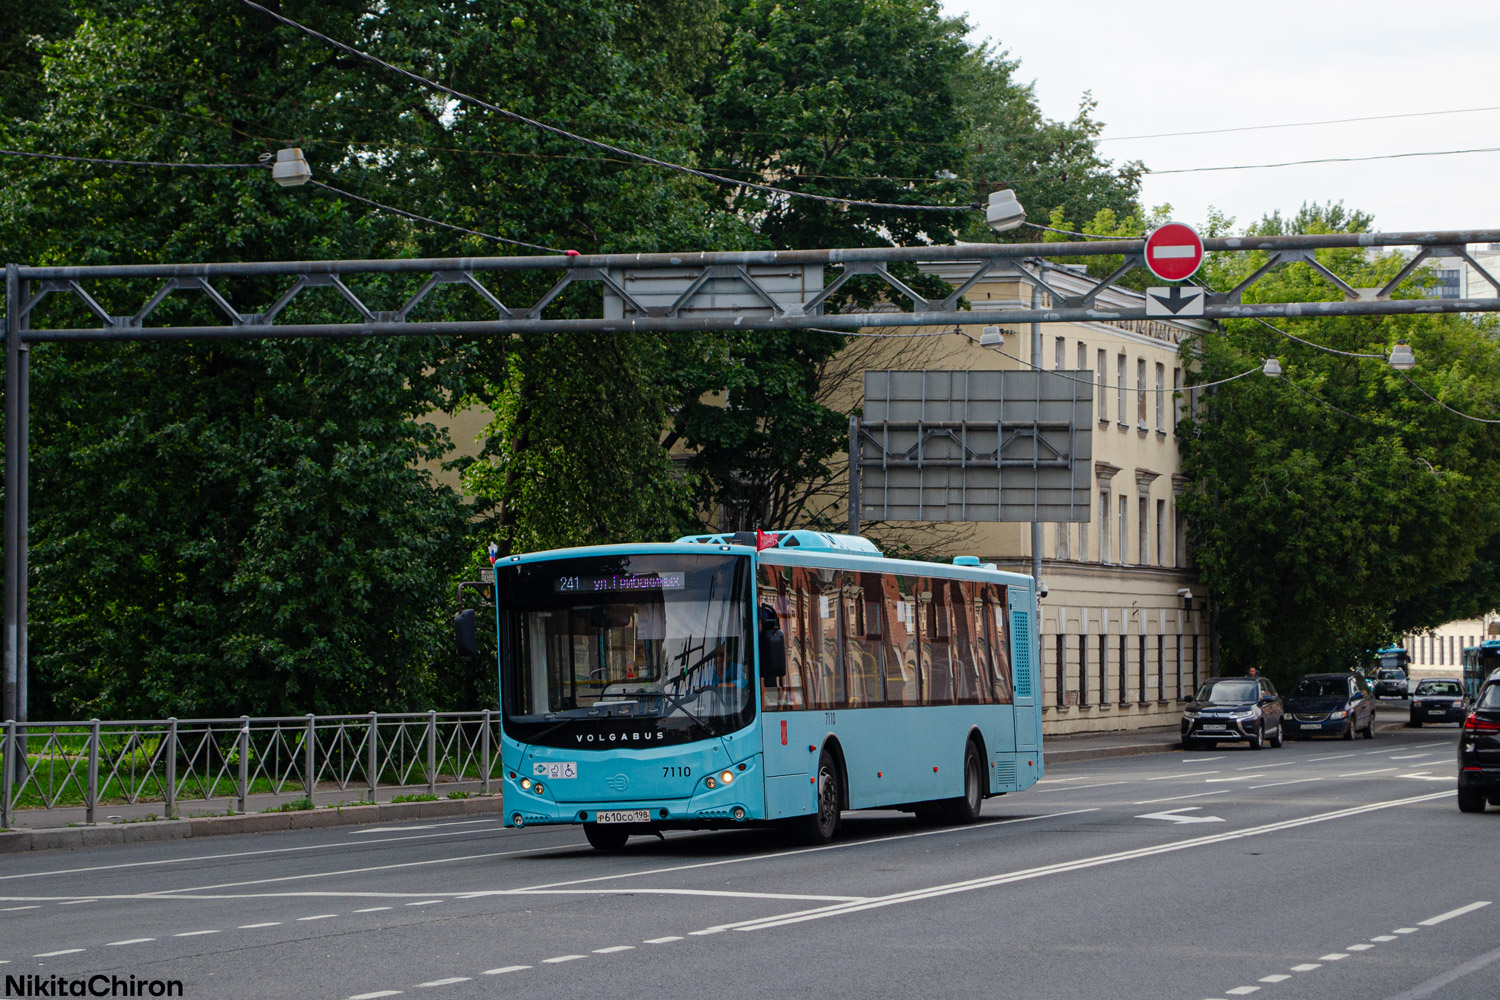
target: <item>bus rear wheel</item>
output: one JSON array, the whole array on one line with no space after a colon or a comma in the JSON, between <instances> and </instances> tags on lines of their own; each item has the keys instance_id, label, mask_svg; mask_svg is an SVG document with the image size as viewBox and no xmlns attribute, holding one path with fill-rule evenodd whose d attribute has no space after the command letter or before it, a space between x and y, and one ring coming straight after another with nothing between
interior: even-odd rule
<instances>
[{"instance_id":1,"label":"bus rear wheel","mask_svg":"<svg viewBox=\"0 0 1500 1000\"><path fill-rule=\"evenodd\" d=\"M968 824L976 821L982 808L984 776L979 751L971 739L966 745L964 764L964 795L941 802L941 816L946 822L956 824Z\"/></svg>"},{"instance_id":2,"label":"bus rear wheel","mask_svg":"<svg viewBox=\"0 0 1500 1000\"><path fill-rule=\"evenodd\" d=\"M838 767L831 753L825 748L820 756L816 780L817 808L815 812L792 821L792 829L798 840L811 845L819 845L831 842L839 824L841 792Z\"/></svg>"},{"instance_id":3,"label":"bus rear wheel","mask_svg":"<svg viewBox=\"0 0 1500 1000\"><path fill-rule=\"evenodd\" d=\"M608 825L601 826L597 823L584 823L584 831L586 838L591 846L600 851L609 852L615 852L621 850L627 841L629 834L627 830L620 826Z\"/></svg>"}]
</instances>

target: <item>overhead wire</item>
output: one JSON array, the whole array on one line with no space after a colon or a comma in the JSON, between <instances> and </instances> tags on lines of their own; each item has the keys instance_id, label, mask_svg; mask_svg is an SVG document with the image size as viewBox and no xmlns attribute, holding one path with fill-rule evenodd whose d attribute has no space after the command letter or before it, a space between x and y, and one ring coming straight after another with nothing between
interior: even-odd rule
<instances>
[{"instance_id":1,"label":"overhead wire","mask_svg":"<svg viewBox=\"0 0 1500 1000\"><path fill-rule=\"evenodd\" d=\"M1272 124L1122 136L1100 137L1097 142L1140 140L1173 137L1183 137L1313 126L1399 119L1492 111L1500 110L1500 106L1415 112Z\"/></svg>"},{"instance_id":2,"label":"overhead wire","mask_svg":"<svg viewBox=\"0 0 1500 1000\"><path fill-rule=\"evenodd\" d=\"M1419 157L1429 157L1500 152L1500 147L1484 147L1479 148L1433 151L1423 151L1365 156L1319 158L1271 163L1230 165L1167 169L1146 168L1146 172L1156 176L1178 174L1278 168L1305 165L1360 162Z\"/></svg>"},{"instance_id":3,"label":"overhead wire","mask_svg":"<svg viewBox=\"0 0 1500 1000\"><path fill-rule=\"evenodd\" d=\"M738 179L673 162L583 136L554 125L522 115L395 65L291 19L252 0L239 0L245 5L330 47L383 68L428 89L546 133L654 166L730 186L748 188L772 194L852 207L913 211L953 212L975 210L977 204L935 205L877 202L800 192L754 181Z\"/></svg>"},{"instance_id":4,"label":"overhead wire","mask_svg":"<svg viewBox=\"0 0 1500 1000\"><path fill-rule=\"evenodd\" d=\"M564 254L566 250L505 237L470 229L390 206L319 181L310 179L308 183L343 198L369 205L377 209L413 220L497 242L539 250L554 254Z\"/></svg>"}]
</instances>

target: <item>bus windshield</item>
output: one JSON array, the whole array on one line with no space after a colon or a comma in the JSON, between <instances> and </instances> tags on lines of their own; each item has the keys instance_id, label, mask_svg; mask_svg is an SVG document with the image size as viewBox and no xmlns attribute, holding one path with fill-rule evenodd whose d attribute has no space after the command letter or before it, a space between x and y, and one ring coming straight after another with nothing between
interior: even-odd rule
<instances>
[{"instance_id":1,"label":"bus windshield","mask_svg":"<svg viewBox=\"0 0 1500 1000\"><path fill-rule=\"evenodd\" d=\"M502 706L506 731L522 742L581 749L652 746L702 739L736 731L753 721L752 617L749 558L714 553L595 556L496 566L496 597L500 619Z\"/></svg>"}]
</instances>

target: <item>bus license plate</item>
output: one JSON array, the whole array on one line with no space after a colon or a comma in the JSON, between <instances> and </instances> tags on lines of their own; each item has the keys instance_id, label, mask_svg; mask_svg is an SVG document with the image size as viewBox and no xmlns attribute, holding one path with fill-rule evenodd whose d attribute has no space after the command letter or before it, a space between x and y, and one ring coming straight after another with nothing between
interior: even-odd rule
<instances>
[{"instance_id":1,"label":"bus license plate","mask_svg":"<svg viewBox=\"0 0 1500 1000\"><path fill-rule=\"evenodd\" d=\"M649 822L649 810L643 809L634 810L600 811L596 813L596 821L601 824L634 823L644 823Z\"/></svg>"}]
</instances>

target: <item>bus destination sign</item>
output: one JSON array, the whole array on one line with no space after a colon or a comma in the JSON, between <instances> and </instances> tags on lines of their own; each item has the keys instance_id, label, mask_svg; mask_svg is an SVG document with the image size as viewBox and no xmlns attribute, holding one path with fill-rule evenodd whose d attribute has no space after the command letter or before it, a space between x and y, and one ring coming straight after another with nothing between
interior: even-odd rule
<instances>
[{"instance_id":1,"label":"bus destination sign","mask_svg":"<svg viewBox=\"0 0 1500 1000\"><path fill-rule=\"evenodd\" d=\"M682 590L685 586L685 574L681 572L642 574L614 574L603 576L590 576L568 575L557 577L554 584L554 593L601 593L639 591Z\"/></svg>"}]
</instances>

